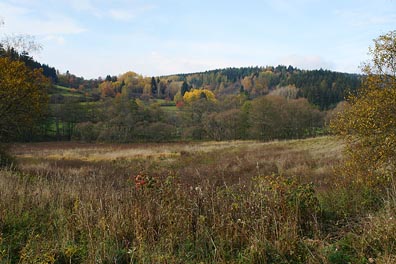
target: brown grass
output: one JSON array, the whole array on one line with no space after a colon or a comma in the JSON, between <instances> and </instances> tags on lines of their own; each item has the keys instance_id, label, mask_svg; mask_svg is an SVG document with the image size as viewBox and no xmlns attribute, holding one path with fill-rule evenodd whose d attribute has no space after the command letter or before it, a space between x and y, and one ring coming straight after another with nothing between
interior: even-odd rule
<instances>
[{"instance_id":1,"label":"brown grass","mask_svg":"<svg viewBox=\"0 0 396 264\"><path fill-rule=\"evenodd\" d=\"M116 169L120 174L135 174L146 169L150 173L166 176L170 170L184 181L198 182L203 180L212 182L231 183L246 181L253 177L260 175L269 175L273 173L289 176L296 176L306 180L315 182L318 186L325 185L333 172L333 168L341 158L342 144L329 137L321 137L312 139L274 142L266 143L250 141L213 142L195 143L139 144L86 144L70 142L25 144L15 145L12 153L18 157L22 169L31 171L43 166L58 167L84 167L109 166Z\"/></svg>"},{"instance_id":2,"label":"brown grass","mask_svg":"<svg viewBox=\"0 0 396 264\"><path fill-rule=\"evenodd\" d=\"M335 229L327 226L340 219L334 217L327 220L323 205L337 194L332 189L337 178L333 170L342 157L342 144L331 137L265 143L249 141L161 144L131 144L125 145L103 144L54 143L14 144L13 151L19 163L19 171L0 170L0 260L7 263L239 263L345 263L330 260L339 258L338 242L329 239ZM372 231L365 238L374 240L379 237L383 239L387 231L380 228L382 223L389 221L388 215L378 215L373 221L360 221ZM378 253L368 252L367 247L362 244L351 253L354 257L359 256L376 257ZM147 183L141 187L135 185L135 175L141 175ZM393 258L394 249L390 248L382 258L383 263Z\"/></svg>"}]
</instances>

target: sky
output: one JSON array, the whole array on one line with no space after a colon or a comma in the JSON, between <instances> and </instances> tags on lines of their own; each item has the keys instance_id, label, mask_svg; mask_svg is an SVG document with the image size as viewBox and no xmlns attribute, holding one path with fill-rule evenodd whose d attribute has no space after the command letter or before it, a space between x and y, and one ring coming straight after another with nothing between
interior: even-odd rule
<instances>
[{"instance_id":1,"label":"sky","mask_svg":"<svg viewBox=\"0 0 396 264\"><path fill-rule=\"evenodd\" d=\"M343 72L359 73L361 63L368 59L368 47L373 45L373 39L392 30L396 30L396 0L256 0L234 1L230 0L115 0L0 0L0 18L5 22L0 28L1 37L14 34L26 34L32 36L44 48L38 53L32 54L38 61L57 68L61 72L67 71L87 79L120 74L131 71L147 76L154 76L195 72L228 67L290 65L303 69L325 69Z\"/></svg>"}]
</instances>

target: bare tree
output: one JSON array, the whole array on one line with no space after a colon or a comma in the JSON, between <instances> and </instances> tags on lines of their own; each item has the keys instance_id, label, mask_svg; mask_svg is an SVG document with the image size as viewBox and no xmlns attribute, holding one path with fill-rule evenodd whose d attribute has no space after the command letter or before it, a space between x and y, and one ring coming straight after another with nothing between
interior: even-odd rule
<instances>
[{"instance_id":1,"label":"bare tree","mask_svg":"<svg viewBox=\"0 0 396 264\"><path fill-rule=\"evenodd\" d=\"M31 53L37 53L41 51L42 50L42 46L36 41L34 36L26 34L2 34L2 38L0 40L0 45L5 49L13 49L20 53L24 52ZM5 24L4 19L0 17L0 27L4 26Z\"/></svg>"}]
</instances>

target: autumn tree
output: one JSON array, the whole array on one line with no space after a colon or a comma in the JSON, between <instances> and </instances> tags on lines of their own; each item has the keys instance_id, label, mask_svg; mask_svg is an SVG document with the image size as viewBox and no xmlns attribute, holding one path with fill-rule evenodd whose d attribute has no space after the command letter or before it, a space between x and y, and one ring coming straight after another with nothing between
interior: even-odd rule
<instances>
[{"instance_id":1,"label":"autumn tree","mask_svg":"<svg viewBox=\"0 0 396 264\"><path fill-rule=\"evenodd\" d=\"M40 50L41 46L35 42L33 37L25 35L4 35L0 42L0 144L17 139L28 130L30 135L33 130L32 128L37 127L37 123L42 117L47 108L48 99L47 92L50 81L42 74L50 69L48 66L44 67L29 56L28 52L36 52ZM4 165L1 158L4 154L4 145L0 145L0 165ZM5 23L1 19L0 27Z\"/></svg>"},{"instance_id":2,"label":"autumn tree","mask_svg":"<svg viewBox=\"0 0 396 264\"><path fill-rule=\"evenodd\" d=\"M241 82L242 86L244 91L246 91L250 92L252 90L253 86L253 82L251 77L249 76L245 77L241 80Z\"/></svg>"},{"instance_id":3,"label":"autumn tree","mask_svg":"<svg viewBox=\"0 0 396 264\"><path fill-rule=\"evenodd\" d=\"M192 103L190 102L196 101L201 99L208 100L214 102L216 101L215 95L210 91L207 89L194 89L190 91L188 91L186 92L183 97L183 101L187 103Z\"/></svg>"},{"instance_id":4,"label":"autumn tree","mask_svg":"<svg viewBox=\"0 0 396 264\"><path fill-rule=\"evenodd\" d=\"M323 129L324 117L324 113L320 111L316 108L311 105L306 98L300 98L298 99L288 100L285 109L282 109L286 112L285 115L286 121L282 128L283 132L281 136L288 139L310 137L314 136Z\"/></svg>"},{"instance_id":5,"label":"autumn tree","mask_svg":"<svg viewBox=\"0 0 396 264\"><path fill-rule=\"evenodd\" d=\"M295 85L288 85L286 86L277 88L270 93L270 95L281 96L286 98L287 99L296 99L298 96L298 90Z\"/></svg>"},{"instance_id":6,"label":"autumn tree","mask_svg":"<svg viewBox=\"0 0 396 264\"><path fill-rule=\"evenodd\" d=\"M357 176L357 182L363 182L373 184L377 184L392 179L394 176L396 163L396 131L395 127L396 123L396 30L381 36L374 40L374 47L370 48L371 61L367 62L363 67L363 71L365 75L361 89L355 94L347 98L350 105L345 111L338 115L338 118L331 124L334 131L346 141L347 149L347 161L344 169L344 173L349 176Z\"/></svg>"},{"instance_id":7,"label":"autumn tree","mask_svg":"<svg viewBox=\"0 0 396 264\"><path fill-rule=\"evenodd\" d=\"M213 93L208 90L202 89L195 89L188 92L186 92L183 98L185 104L183 107L182 120L183 126L182 137L186 138L199 139L199 140L204 139L206 135L204 126L203 122L206 117L205 116L217 110L217 102L215 98Z\"/></svg>"},{"instance_id":8,"label":"autumn tree","mask_svg":"<svg viewBox=\"0 0 396 264\"><path fill-rule=\"evenodd\" d=\"M250 130L252 138L263 140L302 138L316 135L317 130L323 126L323 114L317 109L312 106L305 98L288 100L282 96L266 95L268 96L260 97L252 101L250 113Z\"/></svg>"},{"instance_id":9,"label":"autumn tree","mask_svg":"<svg viewBox=\"0 0 396 264\"><path fill-rule=\"evenodd\" d=\"M239 109L232 109L224 111L207 113L202 120L202 125L205 132L208 138L214 140L230 140L241 139L244 134L244 117L242 111Z\"/></svg>"},{"instance_id":10,"label":"autumn tree","mask_svg":"<svg viewBox=\"0 0 396 264\"><path fill-rule=\"evenodd\" d=\"M146 93L150 94L150 84L151 78L145 78L142 76L134 72L127 72L118 77L118 83L119 81L122 85L122 93L128 97L131 98L135 98L141 96L144 92L146 89Z\"/></svg>"},{"instance_id":11,"label":"autumn tree","mask_svg":"<svg viewBox=\"0 0 396 264\"><path fill-rule=\"evenodd\" d=\"M28 128L32 127L37 119L42 115L46 108L47 102L47 98L46 89L49 83L47 79L43 76L42 71L37 69L33 70L29 69L23 62L18 61L14 61L8 58L0 58L0 142L5 142L11 140Z\"/></svg>"},{"instance_id":12,"label":"autumn tree","mask_svg":"<svg viewBox=\"0 0 396 264\"><path fill-rule=\"evenodd\" d=\"M251 130L250 133L253 138L263 140L271 140L275 138L279 138L285 119L283 115L284 111L281 110L285 108L286 101L284 98L276 96L264 96L256 99L252 101L252 107L250 115Z\"/></svg>"},{"instance_id":13,"label":"autumn tree","mask_svg":"<svg viewBox=\"0 0 396 264\"><path fill-rule=\"evenodd\" d=\"M115 89L114 88L113 83L110 81L105 81L99 85L99 89L101 93L101 97L103 98L108 97L115 97L116 93Z\"/></svg>"}]
</instances>

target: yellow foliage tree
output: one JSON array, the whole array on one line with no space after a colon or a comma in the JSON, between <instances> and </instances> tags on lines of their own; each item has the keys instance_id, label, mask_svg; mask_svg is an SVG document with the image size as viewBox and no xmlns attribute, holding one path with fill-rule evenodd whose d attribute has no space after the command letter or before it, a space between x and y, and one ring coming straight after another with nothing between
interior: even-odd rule
<instances>
[{"instance_id":1,"label":"yellow foliage tree","mask_svg":"<svg viewBox=\"0 0 396 264\"><path fill-rule=\"evenodd\" d=\"M210 90L204 89L193 89L193 90L186 92L183 97L183 101L187 103L192 103L190 102L196 101L200 99L205 99L209 101L216 102L216 99L214 94Z\"/></svg>"},{"instance_id":2,"label":"yellow foliage tree","mask_svg":"<svg viewBox=\"0 0 396 264\"><path fill-rule=\"evenodd\" d=\"M356 95L353 95L348 98L350 105L346 110L339 114L337 119L333 121L331 125L335 132L340 135L345 139L347 146L347 159L343 171L349 176L359 176L354 178L359 181L373 184L377 184L386 182L394 177L396 162L396 31L392 31L387 34L381 36L374 41L375 45L369 51L372 57L371 62L366 63L363 68L366 77L363 81L362 86Z\"/></svg>"},{"instance_id":3,"label":"yellow foliage tree","mask_svg":"<svg viewBox=\"0 0 396 264\"><path fill-rule=\"evenodd\" d=\"M18 61L14 61L8 58L0 58L0 142L8 141L13 135L16 135L24 129L32 126L37 118L45 111L48 100L46 89L49 84L49 82L43 75L41 70L31 70L22 62Z\"/></svg>"}]
</instances>

